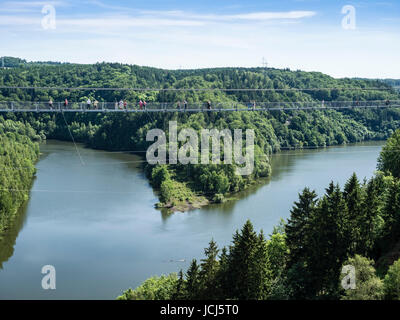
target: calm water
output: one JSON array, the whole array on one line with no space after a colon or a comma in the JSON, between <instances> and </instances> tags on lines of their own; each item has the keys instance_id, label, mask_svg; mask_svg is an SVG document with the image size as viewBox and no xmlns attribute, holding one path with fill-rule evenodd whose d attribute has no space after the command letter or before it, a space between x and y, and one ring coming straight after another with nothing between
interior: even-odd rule
<instances>
[{"instance_id":1,"label":"calm water","mask_svg":"<svg viewBox=\"0 0 400 320\"><path fill-rule=\"evenodd\" d=\"M236 229L241 227L247 219L251 219L257 230L263 229L268 235L281 218L287 218L293 202L304 186L309 186L321 194L332 179L342 185L354 170L361 178L372 176L382 143L376 142L328 149L284 152L273 157L273 175L263 183L237 195L237 200L220 205L215 205L185 213L166 215L155 209L154 205L158 200L139 167L141 159L136 156L118 153L109 153L80 148L85 165L81 164L73 145L69 143L50 141L41 148L43 155L37 165L38 170L29 201L21 210L21 214L14 227L7 235L7 241L0 246L0 299L113 299L128 287L135 287L150 276L186 269L192 258L200 258L211 237L220 245L228 245ZM42 290L41 285L41 267L48 264L56 268L57 290Z\"/></svg>"}]
</instances>

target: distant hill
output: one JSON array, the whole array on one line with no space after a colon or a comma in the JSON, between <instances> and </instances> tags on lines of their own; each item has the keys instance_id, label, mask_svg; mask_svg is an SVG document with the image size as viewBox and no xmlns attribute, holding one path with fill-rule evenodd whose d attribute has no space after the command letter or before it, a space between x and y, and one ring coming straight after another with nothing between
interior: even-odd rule
<instances>
[{"instance_id":1,"label":"distant hill","mask_svg":"<svg viewBox=\"0 0 400 320\"><path fill-rule=\"evenodd\" d=\"M19 58L9 57L1 57L0 60L0 66L8 68L17 67L19 66L27 63L27 61Z\"/></svg>"},{"instance_id":2,"label":"distant hill","mask_svg":"<svg viewBox=\"0 0 400 320\"><path fill-rule=\"evenodd\" d=\"M149 102L170 102L186 100L190 103L199 103L209 100L215 102L248 102L254 100L259 102L290 101L346 101L357 100L361 101L372 100L396 100L400 97L392 90L387 90L389 85L381 80L359 79L337 79L319 72L292 71L288 69L262 68L235 68L231 67L182 70L170 70L117 63L80 64L53 62L28 62L24 59L9 57L4 57L6 69L0 69L0 85L7 86L63 87L128 88L220 88L225 90L174 92L152 91L143 92L139 90L125 91L77 90L72 91L39 89L33 90L14 90L0 89L0 101L47 101L51 98L56 101L63 101L66 97L72 101L85 101L88 97L102 101L113 101L123 99L129 101L137 101L144 98ZM280 89L293 88L312 89L300 91L224 91L237 88L262 89Z\"/></svg>"},{"instance_id":3,"label":"distant hill","mask_svg":"<svg viewBox=\"0 0 400 320\"><path fill-rule=\"evenodd\" d=\"M383 79L385 80L381 80L385 83L395 88L400 91L400 79Z\"/></svg>"},{"instance_id":4,"label":"distant hill","mask_svg":"<svg viewBox=\"0 0 400 320\"><path fill-rule=\"evenodd\" d=\"M382 82L388 85L397 89L398 90L400 90L400 79L373 79L374 80ZM372 79L361 78L355 78L353 79L360 80L370 80Z\"/></svg>"},{"instance_id":5,"label":"distant hill","mask_svg":"<svg viewBox=\"0 0 400 320\"><path fill-rule=\"evenodd\" d=\"M64 63L58 62L48 61L28 62L24 59L13 57L12 57L5 56L0 58L0 67L8 68L12 68L19 67L25 65L59 65Z\"/></svg>"}]
</instances>

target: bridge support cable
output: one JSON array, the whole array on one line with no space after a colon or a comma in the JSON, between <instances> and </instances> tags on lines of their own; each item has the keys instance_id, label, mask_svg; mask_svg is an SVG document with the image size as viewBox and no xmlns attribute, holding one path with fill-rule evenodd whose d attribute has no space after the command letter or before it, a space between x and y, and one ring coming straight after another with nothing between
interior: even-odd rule
<instances>
[{"instance_id":1,"label":"bridge support cable","mask_svg":"<svg viewBox=\"0 0 400 320\"><path fill-rule=\"evenodd\" d=\"M80 153L74 138L72 133L67 122L63 111L61 111L62 116L64 120L66 126L71 138L78 156L82 165L83 165L84 167L85 163Z\"/></svg>"}]
</instances>

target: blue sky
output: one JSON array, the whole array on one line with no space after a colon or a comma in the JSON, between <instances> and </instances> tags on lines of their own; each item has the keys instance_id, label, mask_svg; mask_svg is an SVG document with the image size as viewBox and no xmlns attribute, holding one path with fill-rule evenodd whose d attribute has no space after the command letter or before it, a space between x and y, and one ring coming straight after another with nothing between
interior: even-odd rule
<instances>
[{"instance_id":1,"label":"blue sky","mask_svg":"<svg viewBox=\"0 0 400 320\"><path fill-rule=\"evenodd\" d=\"M83 63L92 63L101 61L118 62L175 69L188 68L235 66L253 67L262 65L263 56L271 67L319 71L338 77L400 78L400 0L358 1L312 0L255 0L212 0L193 1L183 0L163 1L159 0L131 1L84 0L80 1L59 0L51 1L0 1L0 56L15 56L30 60L47 60ZM345 29L342 25L342 8L345 4L355 7L355 29ZM51 5L55 10L55 28L49 28L49 11L42 12L44 5Z\"/></svg>"}]
</instances>

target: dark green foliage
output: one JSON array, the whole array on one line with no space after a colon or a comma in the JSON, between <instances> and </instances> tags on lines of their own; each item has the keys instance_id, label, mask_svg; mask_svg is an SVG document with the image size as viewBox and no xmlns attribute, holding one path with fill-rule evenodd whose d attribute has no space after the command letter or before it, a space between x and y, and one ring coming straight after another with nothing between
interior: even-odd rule
<instances>
[{"instance_id":1,"label":"dark green foliage","mask_svg":"<svg viewBox=\"0 0 400 320\"><path fill-rule=\"evenodd\" d=\"M291 253L288 263L289 268L295 264L304 257L306 256L306 252L310 250L308 246L312 239L305 239L306 235L310 234L311 220L315 214L317 199L317 195L315 191L311 191L306 187L300 195L299 193L299 201L295 203L293 208L291 211L291 215L285 227L286 241L287 246Z\"/></svg>"},{"instance_id":2,"label":"dark green foliage","mask_svg":"<svg viewBox=\"0 0 400 320\"><path fill-rule=\"evenodd\" d=\"M178 279L176 282L176 284L173 293L171 297L172 300L182 300L186 299L185 282L185 281L182 269L178 274Z\"/></svg>"},{"instance_id":3,"label":"dark green foliage","mask_svg":"<svg viewBox=\"0 0 400 320\"><path fill-rule=\"evenodd\" d=\"M364 198L361 205L362 209L361 214L358 219L359 244L358 242L357 252L362 255L365 256L377 257L378 255L374 250L379 236L382 234L382 229L384 222L382 215L383 206L385 202L385 190L386 188L384 179L382 175L378 175L372 178L366 185Z\"/></svg>"},{"instance_id":4,"label":"dark green foliage","mask_svg":"<svg viewBox=\"0 0 400 320\"><path fill-rule=\"evenodd\" d=\"M199 276L200 284L200 292L201 294L199 298L204 299L218 299L217 293L215 289L215 282L219 267L219 264L217 260L218 250L217 245L212 239L209 244L209 247L204 250L205 256L206 258L201 260Z\"/></svg>"},{"instance_id":5,"label":"dark green foliage","mask_svg":"<svg viewBox=\"0 0 400 320\"><path fill-rule=\"evenodd\" d=\"M382 215L385 222L383 228L381 244L381 248L393 247L399 240L400 228L400 180L394 179L389 182L388 185L386 200L384 206Z\"/></svg>"},{"instance_id":6,"label":"dark green foliage","mask_svg":"<svg viewBox=\"0 0 400 320\"><path fill-rule=\"evenodd\" d=\"M186 274L186 298L190 300L194 300L199 298L200 294L200 285L199 268L195 259L193 259L189 268Z\"/></svg>"}]
</instances>

